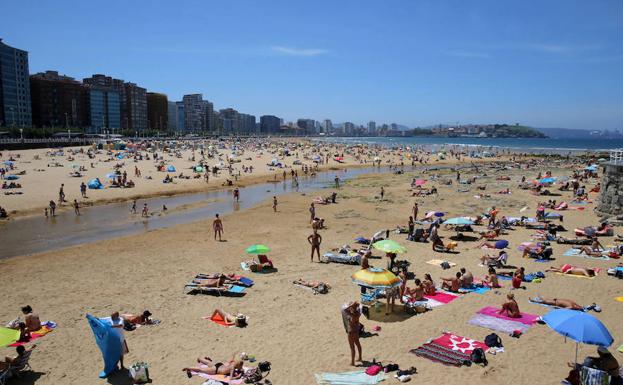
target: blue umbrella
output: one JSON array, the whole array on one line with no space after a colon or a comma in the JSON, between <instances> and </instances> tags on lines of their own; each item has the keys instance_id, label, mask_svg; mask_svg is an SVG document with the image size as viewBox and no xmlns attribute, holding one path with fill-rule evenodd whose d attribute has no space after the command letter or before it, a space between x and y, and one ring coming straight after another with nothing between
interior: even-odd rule
<instances>
[{"instance_id":1,"label":"blue umbrella","mask_svg":"<svg viewBox=\"0 0 623 385\"><path fill-rule=\"evenodd\" d=\"M558 333L579 343L595 345L606 347L610 346L613 342L613 338L607 329L600 320L589 314L575 310L563 309L558 309L549 312L541 318L549 327ZM577 343L576 345L576 363L577 361Z\"/></svg>"},{"instance_id":2,"label":"blue umbrella","mask_svg":"<svg viewBox=\"0 0 623 385\"><path fill-rule=\"evenodd\" d=\"M506 240L499 240L495 242L495 248L498 249L502 249L506 248L509 244L510 243Z\"/></svg>"},{"instance_id":3,"label":"blue umbrella","mask_svg":"<svg viewBox=\"0 0 623 385\"><path fill-rule=\"evenodd\" d=\"M2 162L6 165L10 166L14 164L14 162L12 161L8 161L9 160Z\"/></svg>"},{"instance_id":4,"label":"blue umbrella","mask_svg":"<svg viewBox=\"0 0 623 385\"><path fill-rule=\"evenodd\" d=\"M117 178L117 174L113 173L108 173L107 175L106 173L106 178L109 179L115 179Z\"/></svg>"},{"instance_id":5,"label":"blue umbrella","mask_svg":"<svg viewBox=\"0 0 623 385\"><path fill-rule=\"evenodd\" d=\"M462 217L456 217L454 218L450 218L444 221L443 223L447 225L472 225L475 223L469 219Z\"/></svg>"}]
</instances>

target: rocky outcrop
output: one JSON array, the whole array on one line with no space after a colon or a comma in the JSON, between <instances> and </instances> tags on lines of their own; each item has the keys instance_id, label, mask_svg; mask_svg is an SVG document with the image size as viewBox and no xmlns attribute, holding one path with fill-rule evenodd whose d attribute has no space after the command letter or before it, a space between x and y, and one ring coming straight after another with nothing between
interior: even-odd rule
<instances>
[{"instance_id":1,"label":"rocky outcrop","mask_svg":"<svg viewBox=\"0 0 623 385\"><path fill-rule=\"evenodd\" d=\"M597 213L604 216L617 216L623 213L623 163L608 163L606 166L606 170L601 183L601 190L596 209Z\"/></svg>"}]
</instances>

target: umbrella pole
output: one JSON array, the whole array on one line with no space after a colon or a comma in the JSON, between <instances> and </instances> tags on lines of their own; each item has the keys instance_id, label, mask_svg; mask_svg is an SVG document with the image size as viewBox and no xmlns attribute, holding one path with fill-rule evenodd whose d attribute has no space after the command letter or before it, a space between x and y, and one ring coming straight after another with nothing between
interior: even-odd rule
<instances>
[{"instance_id":1,"label":"umbrella pole","mask_svg":"<svg viewBox=\"0 0 623 385\"><path fill-rule=\"evenodd\" d=\"M576 342L575 360L575 363L577 367L578 357L578 351L579 343Z\"/></svg>"}]
</instances>

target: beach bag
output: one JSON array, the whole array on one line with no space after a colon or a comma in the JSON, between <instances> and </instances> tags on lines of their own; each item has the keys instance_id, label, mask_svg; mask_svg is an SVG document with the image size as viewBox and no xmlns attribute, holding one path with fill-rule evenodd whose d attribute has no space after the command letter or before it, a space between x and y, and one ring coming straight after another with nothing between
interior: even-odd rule
<instances>
[{"instance_id":1,"label":"beach bag","mask_svg":"<svg viewBox=\"0 0 623 385\"><path fill-rule=\"evenodd\" d=\"M450 264L446 261L445 261L440 264L440 265L444 270L449 269L451 268Z\"/></svg>"},{"instance_id":2,"label":"beach bag","mask_svg":"<svg viewBox=\"0 0 623 385\"><path fill-rule=\"evenodd\" d=\"M129 369L129 375L132 380L132 383L137 384L149 383L151 381L149 377L148 366L146 363L139 362L133 364Z\"/></svg>"},{"instance_id":3,"label":"beach bag","mask_svg":"<svg viewBox=\"0 0 623 385\"><path fill-rule=\"evenodd\" d=\"M486 358L484 350L481 348L477 348L472 351L470 358L472 363L479 364L483 364L483 366L487 366L488 362Z\"/></svg>"},{"instance_id":4,"label":"beach bag","mask_svg":"<svg viewBox=\"0 0 623 385\"><path fill-rule=\"evenodd\" d=\"M254 368L250 368L246 370L245 371L243 375L244 382L247 383L252 384L261 381L263 377L261 371L259 370L259 366Z\"/></svg>"},{"instance_id":5,"label":"beach bag","mask_svg":"<svg viewBox=\"0 0 623 385\"><path fill-rule=\"evenodd\" d=\"M484 341L487 346L490 347L503 347L503 345L501 339L497 334L493 333L491 334L486 336Z\"/></svg>"},{"instance_id":6,"label":"beach bag","mask_svg":"<svg viewBox=\"0 0 623 385\"><path fill-rule=\"evenodd\" d=\"M375 364L366 368L365 372L367 375L374 376L380 373L382 370L383 369L381 365L379 364Z\"/></svg>"}]
</instances>

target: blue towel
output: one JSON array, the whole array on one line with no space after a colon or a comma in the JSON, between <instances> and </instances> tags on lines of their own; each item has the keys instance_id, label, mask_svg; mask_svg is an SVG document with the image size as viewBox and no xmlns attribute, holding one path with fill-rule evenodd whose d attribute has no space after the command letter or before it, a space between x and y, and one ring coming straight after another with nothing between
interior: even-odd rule
<instances>
[{"instance_id":1,"label":"blue towel","mask_svg":"<svg viewBox=\"0 0 623 385\"><path fill-rule=\"evenodd\" d=\"M248 286L253 286L254 282L254 281L250 279L245 277L241 277L239 281L244 284Z\"/></svg>"},{"instance_id":2,"label":"blue towel","mask_svg":"<svg viewBox=\"0 0 623 385\"><path fill-rule=\"evenodd\" d=\"M512 280L512 277L509 277L504 275L500 275L498 274L497 276L499 280L509 281Z\"/></svg>"},{"instance_id":3,"label":"blue towel","mask_svg":"<svg viewBox=\"0 0 623 385\"><path fill-rule=\"evenodd\" d=\"M233 285L228 291L234 293L240 293L244 292L246 288L242 286Z\"/></svg>"},{"instance_id":4,"label":"blue towel","mask_svg":"<svg viewBox=\"0 0 623 385\"><path fill-rule=\"evenodd\" d=\"M481 295L491 290L490 288L486 287L481 287L473 286L469 288L462 288L458 291L468 293L474 292L473 293L481 294Z\"/></svg>"}]
</instances>

